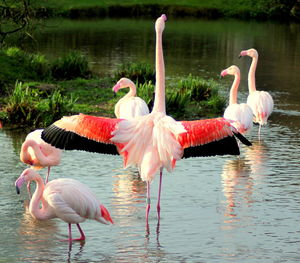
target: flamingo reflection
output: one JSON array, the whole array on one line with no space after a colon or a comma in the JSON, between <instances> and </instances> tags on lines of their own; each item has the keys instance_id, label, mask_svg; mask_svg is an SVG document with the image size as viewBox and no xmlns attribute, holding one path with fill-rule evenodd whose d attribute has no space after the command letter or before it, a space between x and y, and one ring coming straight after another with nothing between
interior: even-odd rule
<instances>
[{"instance_id":1,"label":"flamingo reflection","mask_svg":"<svg viewBox=\"0 0 300 263\"><path fill-rule=\"evenodd\" d=\"M223 192L226 199L225 204L225 211L224 215L226 218L223 223L231 224L227 227L233 227L232 223L240 220L242 216L238 214L242 208L251 206L252 201L253 185L253 181L250 175L251 174L251 170L245 159L240 159L230 160L224 165L222 175Z\"/></svg>"},{"instance_id":2,"label":"flamingo reflection","mask_svg":"<svg viewBox=\"0 0 300 263\"><path fill-rule=\"evenodd\" d=\"M251 168L251 172L252 176L259 176L257 177L264 175L266 170L265 168L265 164L267 160L269 157L268 152L268 148L265 142L261 140L257 140L252 142L252 146L245 149L245 153L244 154Z\"/></svg>"}]
</instances>

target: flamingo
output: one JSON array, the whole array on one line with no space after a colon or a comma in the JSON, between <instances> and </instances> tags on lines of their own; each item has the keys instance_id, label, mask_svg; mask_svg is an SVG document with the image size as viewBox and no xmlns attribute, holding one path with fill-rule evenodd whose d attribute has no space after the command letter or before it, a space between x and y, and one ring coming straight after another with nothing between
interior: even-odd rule
<instances>
[{"instance_id":1,"label":"flamingo","mask_svg":"<svg viewBox=\"0 0 300 263\"><path fill-rule=\"evenodd\" d=\"M149 110L147 105L146 102L139 97L136 96L136 86L130 79L126 78L121 78L113 88L112 90L115 92L118 92L118 90L124 88L129 87L129 91L124 97L119 100L115 106L115 111L114 111L117 118L128 119L133 118L144 115L149 114Z\"/></svg>"},{"instance_id":2,"label":"flamingo","mask_svg":"<svg viewBox=\"0 0 300 263\"><path fill-rule=\"evenodd\" d=\"M231 88L230 92L230 96L229 105L225 110L223 117L231 121L233 126L242 134L246 133L249 129L251 129L253 124L252 121L253 112L249 105L245 103L238 104L237 97L238 89L240 81L240 71L238 67L234 65L233 65L225 69L221 72L221 76L223 77L226 75L234 75L234 81Z\"/></svg>"},{"instance_id":3,"label":"flamingo","mask_svg":"<svg viewBox=\"0 0 300 263\"><path fill-rule=\"evenodd\" d=\"M162 35L165 25L166 17L163 13L155 22L156 38L156 80L154 104L150 114L131 119L116 119L86 115L82 114L64 117L46 128L42 134L43 139L54 146L62 149L71 150L73 149L91 151L109 154L119 154L123 156L124 164L125 168L129 166L137 166L142 179L147 183L146 223L148 219L150 207L150 185L156 174L160 173L159 189L157 205L158 220L160 220L160 203L163 167L170 173L175 166L177 160L188 157L222 155L228 154L239 155L239 148L234 135L238 137L244 144L251 145L249 141L239 133L235 129L228 120L221 118L204 120L186 121L176 121L171 117L166 115L165 98L165 71L162 44Z\"/></svg>"},{"instance_id":4,"label":"flamingo","mask_svg":"<svg viewBox=\"0 0 300 263\"><path fill-rule=\"evenodd\" d=\"M61 178L50 181L45 186L41 176L34 170L30 168L26 168L15 182L17 193L20 194L20 187L26 182L36 181L36 189L30 202L29 207L29 212L33 218L40 220L45 220L55 218L59 218L67 223L69 228L69 240L70 245L72 241L81 241L85 240L85 235L79 224L83 222L87 219L92 219L104 224L114 223L107 209L100 203L95 195L87 186L76 180L67 178ZM71 224L76 224L81 236L77 239L72 239ZM40 203L42 204L40 209Z\"/></svg>"},{"instance_id":5,"label":"flamingo","mask_svg":"<svg viewBox=\"0 0 300 263\"><path fill-rule=\"evenodd\" d=\"M25 140L21 146L20 159L23 163L28 164L35 169L41 169L48 166L48 171L45 182L47 183L49 178L50 171L50 167L53 166L59 165L61 158L61 150L54 147L44 141L41 136L43 129L37 129L26 136ZM30 190L30 184L28 184L27 187L30 196L31 195Z\"/></svg>"},{"instance_id":6,"label":"flamingo","mask_svg":"<svg viewBox=\"0 0 300 263\"><path fill-rule=\"evenodd\" d=\"M258 51L253 48L241 51L239 57L248 56L252 57L252 62L249 70L248 77L248 81L249 95L247 99L247 103L251 108L253 112L254 116L253 121L259 124L259 129L258 134L260 135L261 126L267 124L268 117L269 117L273 110L274 104L272 96L268 92L264 91L260 91L256 90L255 75L258 59Z\"/></svg>"}]
</instances>

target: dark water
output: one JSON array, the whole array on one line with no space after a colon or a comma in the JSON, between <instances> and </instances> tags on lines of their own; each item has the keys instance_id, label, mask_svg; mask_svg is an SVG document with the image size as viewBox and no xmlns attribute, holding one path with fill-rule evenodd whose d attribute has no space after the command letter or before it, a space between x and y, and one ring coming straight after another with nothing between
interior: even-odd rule
<instances>
[{"instance_id":1,"label":"dark water","mask_svg":"<svg viewBox=\"0 0 300 263\"><path fill-rule=\"evenodd\" d=\"M146 188L135 169L123 170L120 156L109 156L75 151L64 152L61 165L52 169L50 179L69 177L79 180L90 186L110 212L115 222L114 226L106 226L93 221L86 221L82 225L87 237L86 243L75 242L70 251L67 243L58 241L67 237L67 224L57 219L41 222L33 220L26 211L27 193L24 187L20 196L16 195L14 182L26 166L19 161L20 146L26 135L25 131L0 130L0 196L1 215L0 222L0 262L290 262L300 262L300 140L299 131L300 125L299 86L300 80L299 25L229 21L167 21L164 39L167 78L190 74L216 78L222 69L232 64L240 66L242 73L246 74L250 63L249 58L237 59L240 49L256 47L260 54L257 76L257 88L268 90L274 97L275 109L267 126L263 127L260 142L257 137L257 125L247 136L253 143L252 147L241 147L240 158L233 156L185 159L178 162L173 174L165 172L163 183L161 222L157 225L156 208L158 177L152 182L152 208L150 212L149 229L145 227L145 204ZM92 59L94 68L108 74L119 64L128 60L142 60L152 63L154 59L154 39L153 21L105 20L89 22L65 21L60 28L48 28L41 38L40 51L56 56L74 48L83 49ZM245 75L241 85L240 100L245 100L247 93ZM231 78L222 80L230 86ZM45 177L46 168L39 172Z\"/></svg>"}]
</instances>

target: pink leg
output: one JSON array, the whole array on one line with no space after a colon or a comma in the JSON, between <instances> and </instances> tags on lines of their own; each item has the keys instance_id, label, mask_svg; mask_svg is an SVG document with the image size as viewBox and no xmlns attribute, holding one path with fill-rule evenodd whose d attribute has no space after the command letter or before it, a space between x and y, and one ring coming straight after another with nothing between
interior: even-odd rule
<instances>
[{"instance_id":1,"label":"pink leg","mask_svg":"<svg viewBox=\"0 0 300 263\"><path fill-rule=\"evenodd\" d=\"M77 239L74 240L78 241L82 241L85 240L85 235L79 224L78 223L76 224L79 231L81 235L81 237Z\"/></svg>"},{"instance_id":2,"label":"pink leg","mask_svg":"<svg viewBox=\"0 0 300 263\"><path fill-rule=\"evenodd\" d=\"M160 174L159 189L158 197L157 208L158 220L160 220L160 201L161 195L162 179L162 169L164 168L161 168L160 170Z\"/></svg>"},{"instance_id":3,"label":"pink leg","mask_svg":"<svg viewBox=\"0 0 300 263\"><path fill-rule=\"evenodd\" d=\"M50 166L48 166L48 172L46 177L45 184L49 183L48 182L48 180L50 172Z\"/></svg>"},{"instance_id":4,"label":"pink leg","mask_svg":"<svg viewBox=\"0 0 300 263\"><path fill-rule=\"evenodd\" d=\"M72 239L71 223L68 224L69 232L69 239L65 240L60 240L63 241L69 241L70 244L73 241L83 241L85 240L85 236L83 231L78 223L76 224L79 231L81 235L81 237L77 239Z\"/></svg>"},{"instance_id":5,"label":"pink leg","mask_svg":"<svg viewBox=\"0 0 300 263\"><path fill-rule=\"evenodd\" d=\"M151 182L147 181L147 199L146 214L146 221L148 225L148 220L150 208L150 183Z\"/></svg>"},{"instance_id":6,"label":"pink leg","mask_svg":"<svg viewBox=\"0 0 300 263\"><path fill-rule=\"evenodd\" d=\"M261 128L261 124L259 124L259 128L258 133L259 140L260 140L260 136Z\"/></svg>"}]
</instances>

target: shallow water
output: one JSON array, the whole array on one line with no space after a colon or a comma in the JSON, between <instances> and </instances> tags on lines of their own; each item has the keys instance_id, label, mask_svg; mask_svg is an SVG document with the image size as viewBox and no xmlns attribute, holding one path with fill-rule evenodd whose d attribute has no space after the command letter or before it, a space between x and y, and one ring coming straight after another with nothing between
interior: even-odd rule
<instances>
[{"instance_id":1,"label":"shallow water","mask_svg":"<svg viewBox=\"0 0 300 263\"><path fill-rule=\"evenodd\" d=\"M70 250L68 243L59 241L68 237L67 224L57 219L42 222L33 220L26 210L28 203L26 187L22 189L20 197L16 194L14 182L26 166L19 161L20 146L27 132L14 130L0 129L0 192L1 196L0 203L1 214L0 223L0 262L189 262L300 262L300 169L299 165L300 153L299 119L300 113L298 88L299 84L299 60L293 60L293 72L283 70L282 76L291 82L279 82L272 69L277 68L277 61L264 59L262 55L261 63L271 63L265 72L260 71L258 82L271 91L275 101L275 109L267 126L262 128L260 141L257 135L258 129L256 125L247 136L253 143L252 147L241 146L241 157L230 156L186 159L178 161L173 174L164 173L161 206L161 220L158 226L156 211L156 204L158 188L158 177L151 185L152 204L148 229L145 224L145 208L146 186L139 178L135 168L123 170L120 156L110 156L76 151L64 152L61 165L52 168L50 179L68 177L80 180L91 188L110 212L115 224L107 226L94 221L87 221L81 224L87 238L85 243L74 242ZM228 63L222 62L216 67L217 56L207 70L210 76L216 76L224 65L229 63L241 47L236 44L234 52L229 48L218 55L221 59L226 57ZM286 52L289 57L300 56L294 49L295 56L285 48L293 45L285 43L293 38L283 36L280 54ZM211 32L206 32L210 40L216 39L221 31L217 29L224 24L217 24ZM267 28L277 27L263 22L256 36ZM259 37L254 37L261 49L267 46ZM285 25L277 25L278 32L284 33ZM241 99L246 98L247 92L242 89L240 93ZM75 238L78 234L75 226L72 232ZM178 65L180 60L173 56L174 63ZM183 30L189 39L194 39L188 32ZM238 22L237 27L250 25ZM44 169L39 172L44 176L48 170ZM228 37L228 48L236 41L230 42ZM291 42L299 44L298 37ZM244 68L248 67L249 61L245 61ZM197 39L197 34L192 29L192 34ZM251 25L259 29L259 24ZM193 61L193 53L189 60Z\"/></svg>"}]
</instances>

